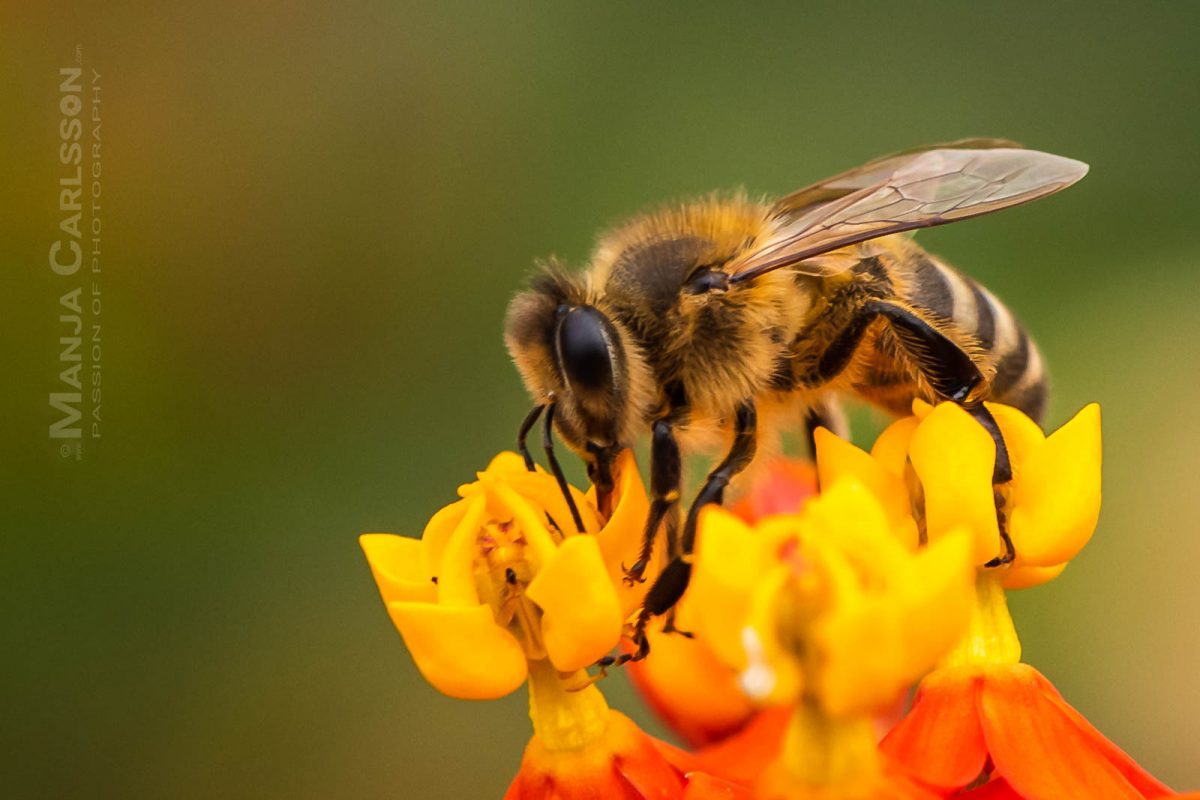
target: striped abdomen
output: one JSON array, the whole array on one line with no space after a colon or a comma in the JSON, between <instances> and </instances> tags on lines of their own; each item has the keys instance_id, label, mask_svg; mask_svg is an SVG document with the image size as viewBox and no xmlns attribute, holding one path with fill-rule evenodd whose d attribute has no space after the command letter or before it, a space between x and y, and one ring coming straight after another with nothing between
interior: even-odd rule
<instances>
[{"instance_id":1,"label":"striped abdomen","mask_svg":"<svg viewBox=\"0 0 1200 800\"><path fill-rule=\"evenodd\" d=\"M973 280L927 254L922 253L909 264L907 285L902 291L904 300L935 319L950 322L961 332L972 335L995 368L989 399L1019 408L1035 420L1040 421L1047 398L1047 379L1041 355L1036 346L1012 313L986 289Z\"/></svg>"}]
</instances>

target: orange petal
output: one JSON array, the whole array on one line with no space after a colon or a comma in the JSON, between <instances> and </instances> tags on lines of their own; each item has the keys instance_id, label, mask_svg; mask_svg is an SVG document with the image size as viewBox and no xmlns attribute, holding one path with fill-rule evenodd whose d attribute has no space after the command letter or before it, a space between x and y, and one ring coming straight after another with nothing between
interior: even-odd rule
<instances>
[{"instance_id":1,"label":"orange petal","mask_svg":"<svg viewBox=\"0 0 1200 800\"><path fill-rule=\"evenodd\" d=\"M570 672L587 667L613 648L620 639L623 620L616 591L605 568L597 542L593 536L571 536L563 540L555 554L528 585L526 595L543 610L542 631L548 657L557 669L563 672Z\"/></svg>"},{"instance_id":2,"label":"orange petal","mask_svg":"<svg viewBox=\"0 0 1200 800\"><path fill-rule=\"evenodd\" d=\"M741 785L706 774L693 772L686 775L686 785L684 795L684 800L752 800L753 796L751 790Z\"/></svg>"},{"instance_id":3,"label":"orange petal","mask_svg":"<svg viewBox=\"0 0 1200 800\"><path fill-rule=\"evenodd\" d=\"M708 771L724 779L746 783L752 782L779 755L791 715L791 707L778 706L764 709L755 715L741 730L718 743L700 749L695 753L704 763Z\"/></svg>"},{"instance_id":4,"label":"orange petal","mask_svg":"<svg viewBox=\"0 0 1200 800\"><path fill-rule=\"evenodd\" d=\"M661 632L661 626L656 626L648 632L651 648L649 656L644 660L630 663L625 669L635 687L659 717L692 747L705 745L724 738L743 726L754 713L754 708L739 688L737 673L718 660L703 640Z\"/></svg>"},{"instance_id":5,"label":"orange petal","mask_svg":"<svg viewBox=\"0 0 1200 800\"><path fill-rule=\"evenodd\" d=\"M1020 563L1035 566L1051 566L1068 561L1078 553L1091 537L1098 519L1101 500L1101 426L1099 405L1090 404L1053 434L1027 459L1021 479L1013 484L1009 530Z\"/></svg>"},{"instance_id":6,"label":"orange petal","mask_svg":"<svg viewBox=\"0 0 1200 800\"><path fill-rule=\"evenodd\" d=\"M988 754L977 708L977 700L982 681L977 670L969 668L953 668L934 671L920 685L912 710L881 742L880 748L907 773L923 783L947 791L968 785L978 777L986 762Z\"/></svg>"},{"instance_id":7,"label":"orange petal","mask_svg":"<svg viewBox=\"0 0 1200 800\"><path fill-rule=\"evenodd\" d=\"M1105 750L1097 744L1102 738L1092 727L1080 728L1077 719L1065 713L1055 698L1055 693L1033 668L1023 664L988 669L979 698L979 710L985 738L997 773L1006 779L1020 796L1034 800L1080 797L1092 800L1137 800L1143 796L1108 759Z\"/></svg>"},{"instance_id":8,"label":"orange petal","mask_svg":"<svg viewBox=\"0 0 1200 800\"><path fill-rule=\"evenodd\" d=\"M778 457L771 460L747 491L729 510L751 524L769 515L799 512L806 501L817 495L817 471L811 462L783 457Z\"/></svg>"},{"instance_id":9,"label":"orange petal","mask_svg":"<svg viewBox=\"0 0 1200 800\"><path fill-rule=\"evenodd\" d=\"M607 725L601 737L582 747L566 750L550 750L545 747L539 737L534 736L526 748L519 771L505 796L506 800L645 800L683 800L683 776L657 747L654 741L625 716L610 710Z\"/></svg>"},{"instance_id":10,"label":"orange petal","mask_svg":"<svg viewBox=\"0 0 1200 800\"><path fill-rule=\"evenodd\" d=\"M432 602L436 599L436 587L432 580L433 575L426 572L421 563L422 546L419 540L390 534L368 533L360 536L359 541L369 564L382 597L385 603L397 600Z\"/></svg>"},{"instance_id":11,"label":"orange petal","mask_svg":"<svg viewBox=\"0 0 1200 800\"><path fill-rule=\"evenodd\" d=\"M984 784L968 791L957 793L953 796L959 800L1027 800L1020 795L1002 778L993 778Z\"/></svg>"},{"instance_id":12,"label":"orange petal","mask_svg":"<svg viewBox=\"0 0 1200 800\"><path fill-rule=\"evenodd\" d=\"M928 536L931 542L958 527L967 527L974 539L974 561L978 565L998 555L1000 546L992 479L995 457L995 443L981 425L955 404L948 402L935 406L914 433L910 449L910 459L923 485Z\"/></svg>"},{"instance_id":13,"label":"orange petal","mask_svg":"<svg viewBox=\"0 0 1200 800\"><path fill-rule=\"evenodd\" d=\"M486 606L449 607L415 602L393 602L388 605L389 613L422 674L430 684L446 695L463 699L493 699L504 696L519 688L526 678L528 666L522 647L511 634L496 625L490 608Z\"/></svg>"},{"instance_id":14,"label":"orange petal","mask_svg":"<svg viewBox=\"0 0 1200 800\"><path fill-rule=\"evenodd\" d=\"M1064 701L1046 678L1039 673L1038 677L1049 700L1058 706L1063 713L1082 731L1091 734L1095 747L1145 798L1170 797L1183 797L1183 795L1175 795L1168 787L1146 771L1129 756L1097 730L1075 709ZM1199 793L1191 796L1200 797Z\"/></svg>"}]
</instances>

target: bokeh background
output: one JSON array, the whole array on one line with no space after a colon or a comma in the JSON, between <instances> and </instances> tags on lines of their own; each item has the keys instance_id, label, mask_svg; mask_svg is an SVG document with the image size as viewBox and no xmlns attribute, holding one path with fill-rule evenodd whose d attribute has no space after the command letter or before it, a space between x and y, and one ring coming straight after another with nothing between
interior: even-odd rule
<instances>
[{"instance_id":1,"label":"bokeh background","mask_svg":"<svg viewBox=\"0 0 1200 800\"><path fill-rule=\"evenodd\" d=\"M509 446L527 400L499 339L503 308L536 257L554 253L581 263L598 228L661 201L725 187L777 194L894 149L971 135L1000 135L1090 162L1093 173L1070 192L1027 207L922 234L922 241L1003 296L1039 338L1054 376L1053 426L1093 399L1105 410L1106 506L1095 541L1059 581L1012 598L1027 654L1094 723L1176 787L1200 788L1200 591L1195 576L1200 557L1200 311L1200 89L1200 5L1179 3L828 4L769 5L440 3L145 5L6 4L0 24L0 192L3 196L0 313L2 707L0 777L8 797L499 798L529 734L523 695L482 705L444 699L421 681L382 607L355 538L362 531L419 533L427 516L496 451ZM57 223L58 67L71 64L78 44L85 72L100 71L103 122L102 439L85 441L81 460L62 457L47 435L58 365L58 297L70 282L48 270L46 253ZM605 684L614 703L650 724L619 677Z\"/></svg>"}]
</instances>

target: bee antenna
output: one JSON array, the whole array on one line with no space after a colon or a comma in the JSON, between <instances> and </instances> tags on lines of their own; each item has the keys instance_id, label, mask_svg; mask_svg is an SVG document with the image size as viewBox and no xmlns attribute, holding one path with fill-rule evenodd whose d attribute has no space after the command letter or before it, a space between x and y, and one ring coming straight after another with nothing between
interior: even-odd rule
<instances>
[{"instance_id":1,"label":"bee antenna","mask_svg":"<svg viewBox=\"0 0 1200 800\"><path fill-rule=\"evenodd\" d=\"M572 496L565 476L555 455L552 434L555 403L550 403L545 407L546 413L543 428L543 444L551 471L557 482L571 513L576 528L579 533L584 533L585 530L580 513ZM532 420L536 420L536 416L531 413Z\"/></svg>"}]
</instances>

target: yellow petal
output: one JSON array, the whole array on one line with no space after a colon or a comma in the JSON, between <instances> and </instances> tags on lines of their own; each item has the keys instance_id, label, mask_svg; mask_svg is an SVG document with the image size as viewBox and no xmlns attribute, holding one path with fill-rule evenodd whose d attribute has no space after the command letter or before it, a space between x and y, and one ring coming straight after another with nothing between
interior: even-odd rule
<instances>
[{"instance_id":1,"label":"yellow petal","mask_svg":"<svg viewBox=\"0 0 1200 800\"><path fill-rule=\"evenodd\" d=\"M479 481L484 487L490 506L501 520L508 518L513 520L522 533L528 546L527 555L535 572L541 569L555 554L557 546L547 527L544 510L535 506L508 484L485 476Z\"/></svg>"},{"instance_id":2,"label":"yellow petal","mask_svg":"<svg viewBox=\"0 0 1200 800\"><path fill-rule=\"evenodd\" d=\"M1017 565L1010 567L1002 582L1004 589L1010 590L1027 588L1045 583L1059 576L1066 569L1067 563L1063 563L1058 565L1043 567L1025 566Z\"/></svg>"},{"instance_id":3,"label":"yellow petal","mask_svg":"<svg viewBox=\"0 0 1200 800\"><path fill-rule=\"evenodd\" d=\"M919 398L914 398L912 405L912 412L914 416L923 421L935 407L935 406Z\"/></svg>"},{"instance_id":4,"label":"yellow petal","mask_svg":"<svg viewBox=\"0 0 1200 800\"><path fill-rule=\"evenodd\" d=\"M448 696L465 699L494 699L508 694L520 687L526 678L528 666L521 646L513 636L495 624L490 607L483 606L449 607L415 602L393 602L388 605L389 613L422 674L430 684Z\"/></svg>"},{"instance_id":5,"label":"yellow petal","mask_svg":"<svg viewBox=\"0 0 1200 800\"><path fill-rule=\"evenodd\" d=\"M523 456L511 451L503 451L495 456L489 463L484 472L490 475L502 477L522 474L528 472Z\"/></svg>"},{"instance_id":6,"label":"yellow petal","mask_svg":"<svg viewBox=\"0 0 1200 800\"><path fill-rule=\"evenodd\" d=\"M562 672L570 672L589 666L614 647L621 637L623 619L616 591L605 568L597 542L592 536L574 536L563 540L557 551L527 587L526 595L543 610L542 633L549 660Z\"/></svg>"},{"instance_id":7,"label":"yellow petal","mask_svg":"<svg viewBox=\"0 0 1200 800\"><path fill-rule=\"evenodd\" d=\"M540 469L534 472L519 471L500 476L499 481L510 487L532 505L548 514L564 535L575 535L578 531L556 479ZM587 533L594 533L599 530L600 520L593 503L575 487L568 486ZM496 479L494 475L489 474L480 479Z\"/></svg>"},{"instance_id":8,"label":"yellow petal","mask_svg":"<svg viewBox=\"0 0 1200 800\"><path fill-rule=\"evenodd\" d=\"M438 603L450 606L474 606L480 603L478 589L475 580L475 561L478 551L478 535L483 524L486 511L486 498L480 493L462 501L466 510L451 534L442 551L437 573L438 577L437 592ZM423 538L422 545L428 545Z\"/></svg>"},{"instance_id":9,"label":"yellow petal","mask_svg":"<svg viewBox=\"0 0 1200 800\"><path fill-rule=\"evenodd\" d=\"M440 509L430 518L421 537L422 544L420 558L422 570L431 576L440 575L442 557L447 543L467 512L469 505L469 500L459 500Z\"/></svg>"},{"instance_id":10,"label":"yellow petal","mask_svg":"<svg viewBox=\"0 0 1200 800\"><path fill-rule=\"evenodd\" d=\"M781 615L779 607L787 604L787 586L791 580L790 570L784 566L776 566L763 572L750 599L750 603L738 634L738 652L742 673L740 680L743 689L751 699L765 706L797 701L804 689L804 677L800 663L794 652L789 652L779 641L781 616L790 619L786 611Z\"/></svg>"},{"instance_id":11,"label":"yellow petal","mask_svg":"<svg viewBox=\"0 0 1200 800\"><path fill-rule=\"evenodd\" d=\"M924 492L926 525L929 542L933 542L958 527L966 527L973 537L973 558L979 565L998 555L1000 547L992 477L995 459L995 444L981 425L955 404L947 402L934 407L914 433L910 449L910 459L920 479Z\"/></svg>"},{"instance_id":12,"label":"yellow petal","mask_svg":"<svg viewBox=\"0 0 1200 800\"><path fill-rule=\"evenodd\" d=\"M1023 473L1025 461L1042 446L1046 438L1038 425L1021 411L1013 407L999 404L985 403L986 408L991 412L999 427L1009 454L1010 463L1015 481Z\"/></svg>"},{"instance_id":13,"label":"yellow petal","mask_svg":"<svg viewBox=\"0 0 1200 800\"><path fill-rule=\"evenodd\" d=\"M713 650L720 660L736 669L742 669L745 665L742 636L751 602L751 596L768 566L767 554L763 552L764 541L739 518L717 506L709 506L700 511L694 569L686 598L681 610L680 627L695 631Z\"/></svg>"},{"instance_id":14,"label":"yellow petal","mask_svg":"<svg viewBox=\"0 0 1200 800\"><path fill-rule=\"evenodd\" d=\"M899 528L912 516L909 495L901 473L893 473L869 454L822 428L815 430L816 455L820 484L826 491L843 478L853 478L871 494L883 509L892 527ZM916 545L915 538L911 545Z\"/></svg>"},{"instance_id":15,"label":"yellow petal","mask_svg":"<svg viewBox=\"0 0 1200 800\"><path fill-rule=\"evenodd\" d=\"M631 566L636 560L641 547L649 506L644 486L631 450L623 450L614 464L614 504L610 518L596 538L611 581L619 595L623 616L627 616L639 606L659 568L663 551L661 539L644 574L646 582L629 586L624 583L624 570L622 565Z\"/></svg>"},{"instance_id":16,"label":"yellow petal","mask_svg":"<svg viewBox=\"0 0 1200 800\"><path fill-rule=\"evenodd\" d=\"M421 556L422 547L419 540L407 537L380 533L368 533L360 536L359 541L369 564L382 597L385 603L398 600L432 602L436 596L436 588L432 580L434 576L422 567Z\"/></svg>"},{"instance_id":17,"label":"yellow petal","mask_svg":"<svg viewBox=\"0 0 1200 800\"><path fill-rule=\"evenodd\" d=\"M1091 404L1080 411L1075 417L1046 439L1045 443L1027 460L1020 480L1013 484L1009 529L1020 565L1046 567L1061 564L1073 558L1087 542L1093 533L1098 519L1101 501L1101 423L1099 406Z\"/></svg>"},{"instance_id":18,"label":"yellow petal","mask_svg":"<svg viewBox=\"0 0 1200 800\"><path fill-rule=\"evenodd\" d=\"M915 417L911 416L898 419L890 425L879 435L871 450L872 457L894 475L903 480L912 436L920 421Z\"/></svg>"},{"instance_id":19,"label":"yellow petal","mask_svg":"<svg viewBox=\"0 0 1200 800\"><path fill-rule=\"evenodd\" d=\"M864 549L876 559L885 558L889 560L902 557L904 549L916 548L915 531L912 540L899 541L895 535L895 527L886 515L877 495L855 477L846 476L831 484L825 484L820 496L807 504L802 514L805 529L817 532L811 539L836 541L838 547L850 553L861 554Z\"/></svg>"},{"instance_id":20,"label":"yellow petal","mask_svg":"<svg viewBox=\"0 0 1200 800\"><path fill-rule=\"evenodd\" d=\"M822 706L831 716L842 717L869 713L894 700L904 685L901 657L905 636L911 632L900 628L897 611L876 597L863 597L860 602L829 614L814 628L813 639L823 658L817 682L817 692Z\"/></svg>"},{"instance_id":21,"label":"yellow petal","mask_svg":"<svg viewBox=\"0 0 1200 800\"><path fill-rule=\"evenodd\" d=\"M911 571L897 587L899 595L894 605L901 611L901 625L907 632L903 648L903 680L912 681L927 672L960 641L967 629L974 603L975 566L972 560L972 539L966 531L959 529L931 544L918 555Z\"/></svg>"}]
</instances>

